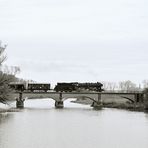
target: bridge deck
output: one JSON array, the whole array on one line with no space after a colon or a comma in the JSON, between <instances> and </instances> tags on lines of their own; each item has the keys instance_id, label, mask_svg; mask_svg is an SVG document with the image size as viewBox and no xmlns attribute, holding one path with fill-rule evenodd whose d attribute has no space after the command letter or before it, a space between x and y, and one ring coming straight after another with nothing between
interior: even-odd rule
<instances>
[{"instance_id":1,"label":"bridge deck","mask_svg":"<svg viewBox=\"0 0 148 148\"><path fill-rule=\"evenodd\" d=\"M106 94L115 95L113 94L122 95L130 95L139 94L143 94L143 92L33 92L27 91L29 92L24 91L26 92L22 92L24 94L62 94L60 93L65 94ZM20 93L21 93L21 92L12 92L17 94Z\"/></svg>"}]
</instances>

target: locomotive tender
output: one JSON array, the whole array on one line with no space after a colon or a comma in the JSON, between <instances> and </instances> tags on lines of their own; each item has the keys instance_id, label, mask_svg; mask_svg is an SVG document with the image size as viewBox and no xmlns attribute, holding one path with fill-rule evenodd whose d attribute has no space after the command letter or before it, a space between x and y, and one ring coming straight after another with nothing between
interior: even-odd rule
<instances>
[{"instance_id":1,"label":"locomotive tender","mask_svg":"<svg viewBox=\"0 0 148 148\"><path fill-rule=\"evenodd\" d=\"M90 91L95 91L99 92L103 91L102 86L103 88L103 84L99 82L93 83L81 83L75 82L67 83L63 82L65 83L56 83L58 84L54 87L54 91L59 92L80 92L85 90ZM46 92L50 90L51 90L51 86L50 83L27 83L15 82L11 82L10 84L9 82L9 87L17 91L28 91L35 92L33 91L44 92L42 91Z\"/></svg>"}]
</instances>

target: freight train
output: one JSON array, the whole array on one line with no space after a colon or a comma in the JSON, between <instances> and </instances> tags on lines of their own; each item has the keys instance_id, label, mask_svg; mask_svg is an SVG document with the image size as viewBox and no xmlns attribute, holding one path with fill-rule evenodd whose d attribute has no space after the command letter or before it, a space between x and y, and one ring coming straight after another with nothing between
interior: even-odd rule
<instances>
[{"instance_id":1,"label":"freight train","mask_svg":"<svg viewBox=\"0 0 148 148\"><path fill-rule=\"evenodd\" d=\"M90 91L94 91L101 92L103 91L102 86L103 88L103 84L99 82L93 83L81 83L75 82L67 83L63 82L65 83L57 83L57 84L54 88L53 90L57 92L80 92L84 90L85 92L85 90ZM37 91L42 92L44 91L45 92L52 90L51 88L51 84L49 83L23 83L11 82L10 84L9 82L9 86L12 90L13 89L17 91L29 91L33 92Z\"/></svg>"}]
</instances>

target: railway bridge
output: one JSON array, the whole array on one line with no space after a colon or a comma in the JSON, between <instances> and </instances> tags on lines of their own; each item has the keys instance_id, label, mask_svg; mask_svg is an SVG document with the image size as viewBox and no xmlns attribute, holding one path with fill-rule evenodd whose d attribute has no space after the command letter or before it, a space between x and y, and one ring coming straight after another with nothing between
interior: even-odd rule
<instances>
[{"instance_id":1,"label":"railway bridge","mask_svg":"<svg viewBox=\"0 0 148 148\"><path fill-rule=\"evenodd\" d=\"M102 100L106 98L104 96L108 95L110 97L112 95L118 95L118 96L127 100L133 103L142 102L143 102L143 100L144 94L141 92L126 93L108 92L31 92L27 91L29 92L14 92L12 95L12 97L16 99L16 107L19 108L24 108L24 104L25 98L31 99L34 98L50 98L54 100L55 100L55 107L58 108L63 108L64 106L64 101L70 98L81 98L81 97L90 99L92 102L94 108L97 107L101 107L102 103Z\"/></svg>"}]
</instances>

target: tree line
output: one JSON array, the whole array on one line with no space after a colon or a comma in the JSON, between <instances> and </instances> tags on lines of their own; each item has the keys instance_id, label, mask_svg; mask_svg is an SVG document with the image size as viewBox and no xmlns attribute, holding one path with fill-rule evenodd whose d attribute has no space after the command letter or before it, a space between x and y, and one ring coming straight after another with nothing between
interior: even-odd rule
<instances>
[{"instance_id":1,"label":"tree line","mask_svg":"<svg viewBox=\"0 0 148 148\"><path fill-rule=\"evenodd\" d=\"M109 82L105 81L101 82L103 85L104 90L113 92L117 91L124 92L129 92L142 91L146 89L147 87L148 89L148 80L143 80L142 83L137 85L137 84L129 80L125 80L127 81L121 81L117 83L115 82Z\"/></svg>"},{"instance_id":2,"label":"tree line","mask_svg":"<svg viewBox=\"0 0 148 148\"><path fill-rule=\"evenodd\" d=\"M5 103L6 104L8 100L11 90L9 88L8 84L13 81L18 81L18 77L17 79L15 75L19 72L20 72L20 68L16 66L11 66L9 67L2 64L6 61L7 57L6 53L5 55L5 50L7 46L6 45L2 45L1 41L0 43L0 101L1 103Z\"/></svg>"}]
</instances>

